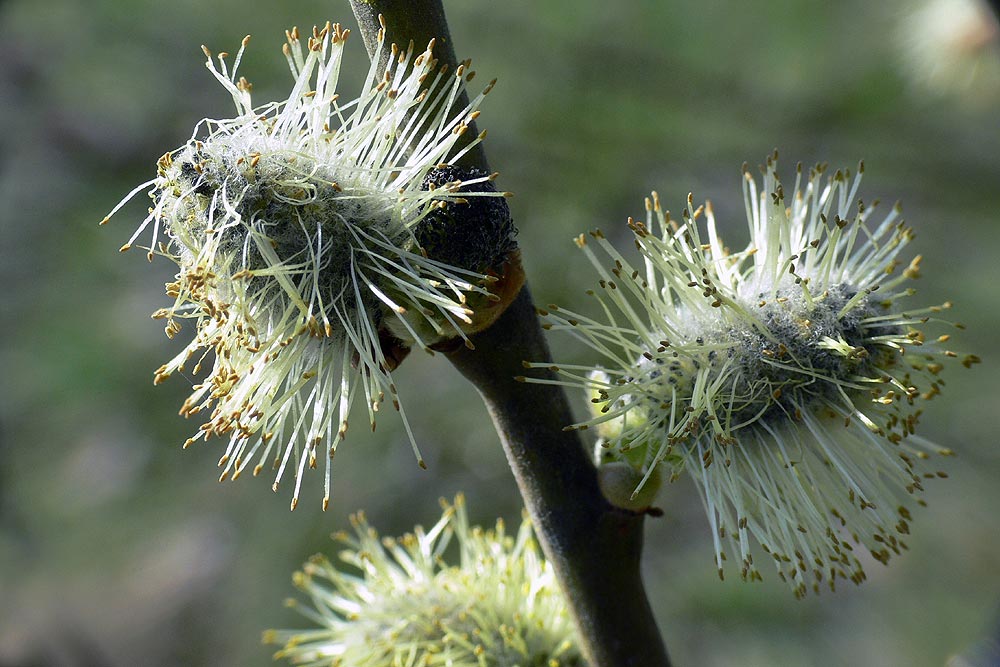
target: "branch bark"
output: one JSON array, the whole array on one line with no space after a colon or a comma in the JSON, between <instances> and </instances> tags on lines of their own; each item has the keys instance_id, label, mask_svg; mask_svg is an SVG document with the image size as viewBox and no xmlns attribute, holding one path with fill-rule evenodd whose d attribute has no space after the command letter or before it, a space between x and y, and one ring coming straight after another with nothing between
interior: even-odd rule
<instances>
[{"instance_id":1,"label":"branch bark","mask_svg":"<svg viewBox=\"0 0 1000 667\"><path fill-rule=\"evenodd\" d=\"M580 632L581 649L592 667L670 667L667 654L640 578L643 515L616 508L605 500L598 486L597 473L577 432L562 429L574 421L566 396L559 386L518 383L513 378L523 373L522 360L547 361L551 360L527 285L493 326L472 337L476 350L460 349L447 355L451 362L480 392L491 415L543 549L560 580ZM390 43L423 45L433 38L438 39L435 53L440 62L454 68L457 64L441 0L350 0L370 56L375 57L380 14L384 17ZM462 165L490 171L481 145L466 155ZM476 136L474 128L467 135Z\"/></svg>"},{"instance_id":2,"label":"branch bark","mask_svg":"<svg viewBox=\"0 0 1000 667\"><path fill-rule=\"evenodd\" d=\"M543 548L563 586L579 628L583 651L593 667L669 667L669 660L643 586L640 573L643 515L613 507L605 500L598 486L597 475L576 432L563 431L564 426L574 421L564 393L558 386L518 383L513 378L523 371L521 360L550 360L527 285L494 326L472 338L477 350L462 349L449 355L451 362L477 387L486 402Z\"/></svg>"}]
</instances>

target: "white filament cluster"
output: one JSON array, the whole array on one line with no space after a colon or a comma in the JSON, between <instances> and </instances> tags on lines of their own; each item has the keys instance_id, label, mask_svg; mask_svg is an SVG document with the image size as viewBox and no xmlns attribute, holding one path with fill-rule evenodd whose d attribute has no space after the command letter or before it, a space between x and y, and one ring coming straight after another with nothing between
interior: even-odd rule
<instances>
[{"instance_id":1,"label":"white filament cluster","mask_svg":"<svg viewBox=\"0 0 1000 667\"><path fill-rule=\"evenodd\" d=\"M755 539L799 595L842 577L859 583L865 576L857 545L883 563L904 548L911 515L902 498L920 492L923 476L945 475L923 470L919 462L931 452L950 454L914 434L921 402L940 392L941 358L957 356L941 347L948 335L929 342L917 327L947 306L905 309L902 302L914 292L905 283L918 276L920 256L903 265L897 257L913 236L895 205L882 217L877 202L867 205L856 199L863 165L855 178L846 170L827 177L823 164L804 173L800 165L793 190L787 194L777 177L776 154L766 162L761 187L745 168L743 189L751 241L745 250L730 253L718 236L711 204L694 209L691 196L679 222L662 210L656 193L646 203L647 221L628 221L642 262L635 266L598 231L590 235L605 258L599 258L583 235L577 241L601 276L598 301L604 317L595 319L554 306L542 311L549 329L567 330L603 356L600 366L557 366L558 379L524 379L580 387L590 394L594 417L571 428L596 429L600 437L600 458L627 460L648 478L663 467L673 480L685 469L701 489L712 529L720 577L728 550L738 556L743 579L760 578L750 545Z\"/></svg>"},{"instance_id":2,"label":"white filament cluster","mask_svg":"<svg viewBox=\"0 0 1000 667\"><path fill-rule=\"evenodd\" d=\"M575 632L553 572L541 554L527 518L515 535L508 535L502 520L490 531L469 525L461 495L452 506L445 504L443 517L428 532L420 528L398 539L380 538L361 514L352 518L356 536L338 536L347 547L339 558L354 574L339 569L323 556L314 556L294 578L295 585L311 599L308 605L292 599L288 603L312 620L312 629L266 632L264 641L285 645L275 656L296 664L316 667L334 665L380 667L571 667L584 664L576 646ZM447 565L446 549L457 541L457 565Z\"/></svg>"},{"instance_id":3,"label":"white filament cluster","mask_svg":"<svg viewBox=\"0 0 1000 667\"><path fill-rule=\"evenodd\" d=\"M274 489L290 468L295 480L292 508L296 506L305 469L325 460L324 510L330 498L330 459L348 429L348 417L357 400L365 404L371 426L387 394L414 442L390 375L397 361L386 353L391 341L426 348L440 338L465 337L461 325L470 321L469 294L488 295L489 278L427 258L415 242L414 229L434 207L476 196L503 196L474 187L494 179L495 174L426 188L422 181L430 170L452 164L482 138L458 145L492 84L461 109L455 102L472 76L466 62L450 73L433 58L432 43L423 52L386 45L381 31L378 50L359 97L344 101L336 90L347 31L329 23L302 41L297 28L287 32L284 52L295 83L286 100L254 107L251 84L237 73L249 36L230 67L223 52L215 62L206 48L207 67L231 95L238 114L230 119L201 121L189 142L159 159L157 177L135 188L104 221L146 188L154 204L123 250L149 232L149 258L158 253L176 262L180 271L166 290L174 302L153 315L164 320L171 338L189 321L195 333L185 348L156 372L156 383L185 370L197 376L207 364L209 375L195 384L181 411L185 415L208 414L207 420L185 445L215 436L228 442L219 463L223 478L237 479L249 465L256 476L268 463L274 466ZM380 72L377 63L388 48L388 67Z\"/></svg>"}]
</instances>

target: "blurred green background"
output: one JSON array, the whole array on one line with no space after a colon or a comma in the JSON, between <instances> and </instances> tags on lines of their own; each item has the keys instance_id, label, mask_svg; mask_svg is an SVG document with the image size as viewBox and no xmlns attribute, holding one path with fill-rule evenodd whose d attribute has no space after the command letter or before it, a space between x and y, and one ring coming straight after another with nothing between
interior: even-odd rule
<instances>
[{"instance_id":1,"label":"blurred green background","mask_svg":"<svg viewBox=\"0 0 1000 667\"><path fill-rule=\"evenodd\" d=\"M299 510L289 514L287 493L271 494L268 479L216 483L217 443L179 450L194 426L175 414L187 391L180 376L154 390L151 372L179 348L148 315L163 303L162 286L172 273L169 262L116 252L146 211L140 198L103 229L96 224L124 193L153 174L156 157L185 141L197 119L232 115L229 97L205 70L199 45L234 51L245 33L255 35L242 69L260 102L285 96L290 78L279 52L283 28L335 19L354 27L347 0L248 3L240 1L10 0L0 3L0 336L0 665L268 665L273 648L259 644L265 627L301 627L305 620L282 607L292 572L310 553L335 550L328 537L359 507L387 534L437 519L437 498L465 490L472 515L482 522L519 516L520 499L485 411L472 389L442 358L415 354L395 376L430 470L419 470L397 420L384 418L376 436L355 430L338 453L331 510L320 513L321 474L309 476ZM886 568L874 564L867 584L798 602L779 581L753 585L717 581L703 509L686 479L660 495L666 517L648 522L645 574L667 644L678 665L939 665L987 632L1000 607L1000 454L996 441L1000 386L992 381L1000 313L1000 83L996 31L948 34L949 9L924 26L913 13L920 3L780 0L771 3L571 0L446 1L459 57L473 57L482 81L501 80L482 111L490 159L513 198L528 275L538 302L580 303L595 279L570 237L597 226L622 239L626 215L641 215L643 194L656 187L667 206L679 211L688 192L712 200L731 247L746 242L738 169L743 161L759 162L777 145L787 175L798 160L849 166L866 159L864 199L901 200L918 237L911 248L925 257L920 303L955 300L954 318L969 325L955 346L983 357L983 367L949 369L947 391L926 410L923 433L960 453L949 465L950 479L928 484L929 508L916 517L910 551ZM369 65L355 34L342 89L350 96ZM585 357L568 339L555 339L560 359Z\"/></svg>"}]
</instances>

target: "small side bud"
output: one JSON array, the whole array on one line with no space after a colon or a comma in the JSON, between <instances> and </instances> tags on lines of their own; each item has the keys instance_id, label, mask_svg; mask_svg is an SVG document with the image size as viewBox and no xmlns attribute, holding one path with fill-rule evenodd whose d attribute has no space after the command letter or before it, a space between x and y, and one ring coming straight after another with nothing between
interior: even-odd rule
<instances>
[{"instance_id":1,"label":"small side bud","mask_svg":"<svg viewBox=\"0 0 1000 667\"><path fill-rule=\"evenodd\" d=\"M644 480L644 475L627 463L620 461L601 464L598 468L598 480L601 491L607 501L616 507L637 512L647 510L654 500L661 486L661 480L658 467Z\"/></svg>"}]
</instances>

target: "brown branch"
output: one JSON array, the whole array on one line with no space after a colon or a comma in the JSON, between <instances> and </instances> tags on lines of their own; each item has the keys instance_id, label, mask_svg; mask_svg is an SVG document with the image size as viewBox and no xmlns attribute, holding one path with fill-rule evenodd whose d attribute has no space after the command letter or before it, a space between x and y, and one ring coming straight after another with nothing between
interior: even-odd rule
<instances>
[{"instance_id":1,"label":"brown branch","mask_svg":"<svg viewBox=\"0 0 1000 667\"><path fill-rule=\"evenodd\" d=\"M527 286L492 327L473 338L477 350L462 349L449 355L450 360L480 391L488 407L544 550L562 583L580 629L582 649L593 667L668 667L669 661L639 575L644 516L611 506L599 491L597 475L576 432L563 431L565 425L574 422L564 392L557 386L516 382L513 378L523 371L521 360L543 361L550 358Z\"/></svg>"},{"instance_id":2,"label":"brown branch","mask_svg":"<svg viewBox=\"0 0 1000 667\"><path fill-rule=\"evenodd\" d=\"M518 383L513 378L523 373L522 360L547 361L551 358L526 286L492 327L472 337L476 350L461 349L448 355L452 364L480 390L492 417L541 544L562 585L579 628L582 650L592 667L670 667L667 655L642 584L640 572L643 515L610 506L599 490L596 471L577 432L562 429L574 421L566 396L559 386ZM436 37L436 58L453 68L456 60L440 0L351 0L370 57L376 52L380 13L384 17L390 43L423 45ZM467 155L463 165L490 171L481 145Z\"/></svg>"}]
</instances>

